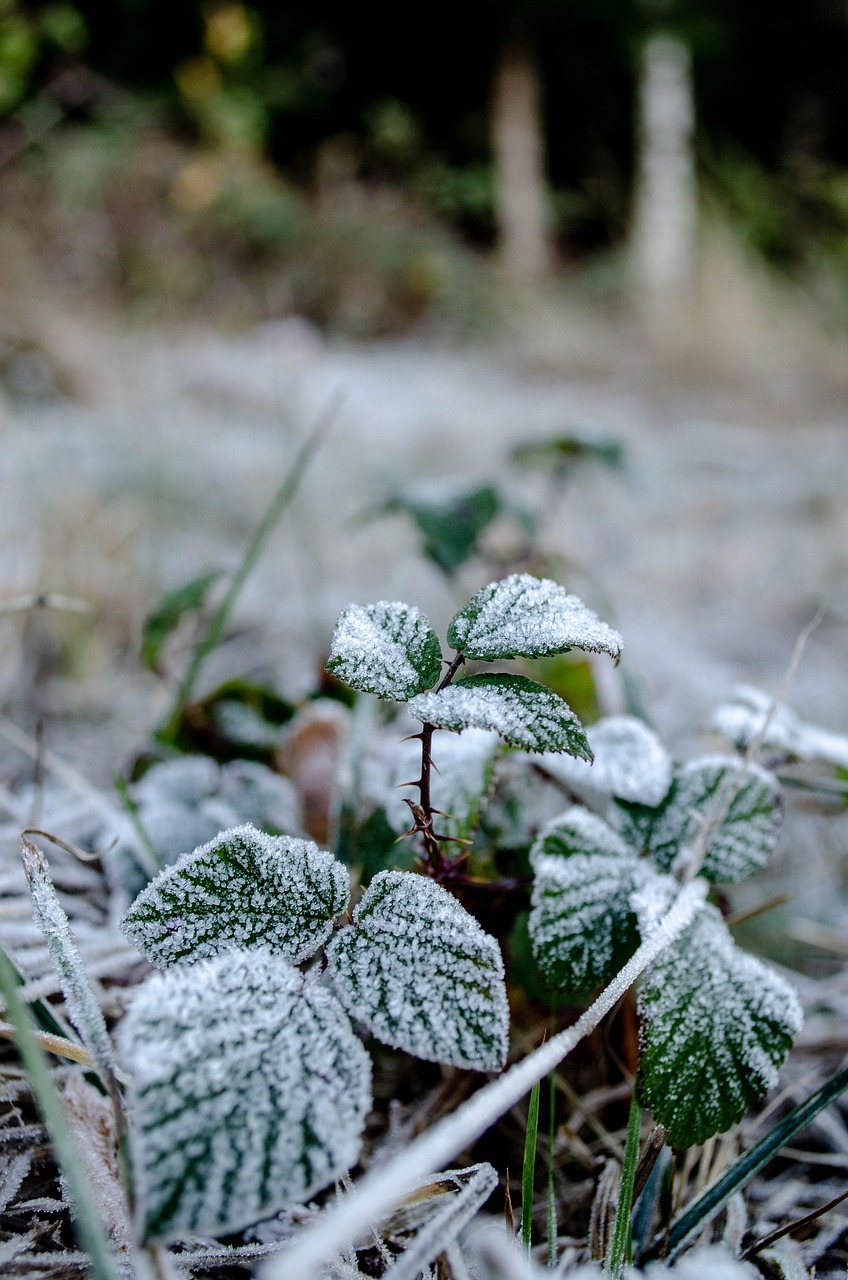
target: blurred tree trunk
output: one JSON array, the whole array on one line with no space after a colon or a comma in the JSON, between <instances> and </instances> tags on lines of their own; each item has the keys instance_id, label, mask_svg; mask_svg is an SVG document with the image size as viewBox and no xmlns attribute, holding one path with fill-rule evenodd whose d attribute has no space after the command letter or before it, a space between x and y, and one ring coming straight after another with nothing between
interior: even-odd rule
<instances>
[{"instance_id":1,"label":"blurred tree trunk","mask_svg":"<svg viewBox=\"0 0 848 1280\"><path fill-rule=\"evenodd\" d=\"M662 330L675 323L691 299L694 281L697 196L693 150L694 100L689 49L680 39L667 35L653 35L644 46L640 84L639 163L631 241L631 259L639 309L650 328Z\"/></svg>"},{"instance_id":2,"label":"blurred tree trunk","mask_svg":"<svg viewBox=\"0 0 848 1280\"><path fill-rule=\"evenodd\" d=\"M491 129L499 255L506 271L517 281L537 280L550 268L553 258L548 210L544 157L544 134L540 108L541 90L538 68L529 50L523 43L511 42L505 45L495 68L493 89Z\"/></svg>"}]
</instances>

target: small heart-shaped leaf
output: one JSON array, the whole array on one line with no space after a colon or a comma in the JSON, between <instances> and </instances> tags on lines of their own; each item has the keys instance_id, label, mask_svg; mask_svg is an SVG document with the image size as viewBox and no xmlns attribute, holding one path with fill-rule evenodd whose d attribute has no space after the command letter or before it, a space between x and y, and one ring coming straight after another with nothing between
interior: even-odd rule
<instances>
[{"instance_id":1,"label":"small heart-shaped leaf","mask_svg":"<svg viewBox=\"0 0 848 1280\"><path fill-rule=\"evenodd\" d=\"M221 1234L234 1231L295 1201L303 1201L348 1169L357 1160L362 1127L371 1103L370 1060L332 991L317 985L305 986L302 976L279 957L260 950L242 950L153 975L137 991L119 1030L119 1057L131 1081L128 1097L131 1157L143 1237L167 1239L192 1234Z\"/></svg>"},{"instance_id":2,"label":"small heart-shaped leaf","mask_svg":"<svg viewBox=\"0 0 848 1280\"><path fill-rule=\"evenodd\" d=\"M739 1122L749 1104L776 1084L778 1069L801 1027L802 1015L796 995L784 980L762 962L737 948L716 909L707 906L652 966L640 995L642 1033L641 1094L678 1149L701 1143Z\"/></svg>"},{"instance_id":3,"label":"small heart-shaped leaf","mask_svg":"<svg viewBox=\"0 0 848 1280\"><path fill-rule=\"evenodd\" d=\"M339 931L326 949L333 981L348 1012L383 1042L427 1060L488 1071L502 1067L508 1043L508 1013L503 963L498 944L448 891L422 875L388 870L375 876L354 914L353 926Z\"/></svg>"},{"instance_id":4,"label":"small heart-shaped leaf","mask_svg":"<svg viewBox=\"0 0 848 1280\"><path fill-rule=\"evenodd\" d=\"M441 674L442 662L439 641L428 620L417 608L398 602L382 602L366 605L351 604L343 611L335 628L327 670L356 690L402 702L434 684Z\"/></svg>"},{"instance_id":5,"label":"small heart-shaped leaf","mask_svg":"<svg viewBox=\"0 0 848 1280\"><path fill-rule=\"evenodd\" d=\"M483 587L451 621L448 632L448 643L469 658L488 661L507 659L518 656L533 658L562 653L574 648L611 654L617 661L624 645L621 636L604 622L577 597L568 593L562 586L548 579L539 579L527 574L514 574Z\"/></svg>"}]
</instances>

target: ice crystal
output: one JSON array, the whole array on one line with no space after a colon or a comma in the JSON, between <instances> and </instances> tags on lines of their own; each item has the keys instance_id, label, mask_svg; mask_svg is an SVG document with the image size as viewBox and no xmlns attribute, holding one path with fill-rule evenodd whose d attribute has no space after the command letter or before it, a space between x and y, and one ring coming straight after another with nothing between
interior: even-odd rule
<instances>
[{"instance_id":1,"label":"ice crystal","mask_svg":"<svg viewBox=\"0 0 848 1280\"><path fill-rule=\"evenodd\" d=\"M334 917L346 907L349 891L349 873L332 855L308 840L265 835L248 824L222 833L167 868L142 891L122 920L123 931L155 965L166 965L211 957L228 948L261 945L296 964L315 952L330 934Z\"/></svg>"},{"instance_id":2,"label":"ice crystal","mask_svg":"<svg viewBox=\"0 0 848 1280\"><path fill-rule=\"evenodd\" d=\"M354 925L337 933L327 948L332 977L346 1009L381 1041L423 1059L489 1071L502 1067L508 1043L508 1014L503 963L498 945L449 892L424 876L390 870L376 875L354 914Z\"/></svg>"},{"instance_id":3,"label":"ice crystal","mask_svg":"<svg viewBox=\"0 0 848 1280\"><path fill-rule=\"evenodd\" d=\"M800 1029L802 1016L797 997L785 981L760 961L737 948L716 909L706 906L678 939L653 964L640 995L640 1011L643 1016L641 1082L643 1098L678 1149L700 1143L738 1122L751 1102L775 1085L780 1064Z\"/></svg>"},{"instance_id":4,"label":"ice crystal","mask_svg":"<svg viewBox=\"0 0 848 1280\"><path fill-rule=\"evenodd\" d=\"M559 696L544 686L522 676L501 674L483 674L469 677L440 690L420 694L407 703L408 712L416 718L456 732L468 727L494 730L508 743L532 752L565 751L591 760L591 753L583 728L575 714Z\"/></svg>"},{"instance_id":5,"label":"ice crystal","mask_svg":"<svg viewBox=\"0 0 848 1280\"><path fill-rule=\"evenodd\" d=\"M649 852L662 870L668 870L699 839L707 839L707 849L701 870L709 880L720 883L738 881L764 866L778 839L782 817L781 790L775 777L761 766L725 756L706 756L687 763L676 772L668 795L659 807L620 805L622 835L634 845Z\"/></svg>"},{"instance_id":6,"label":"ice crystal","mask_svg":"<svg viewBox=\"0 0 848 1280\"><path fill-rule=\"evenodd\" d=\"M51 880L46 860L38 849L25 839L22 843L22 857L31 895L35 921L44 937L52 961L58 975L69 1016L96 1064L110 1076L113 1070L113 1054L112 1045L98 1001L85 970L79 951L70 931L69 922Z\"/></svg>"},{"instance_id":7,"label":"ice crystal","mask_svg":"<svg viewBox=\"0 0 848 1280\"><path fill-rule=\"evenodd\" d=\"M144 1237L170 1238L190 1233L218 1234L234 1231L296 1200L303 1201L333 1180L358 1158L361 1131L370 1103L370 1061L333 993L320 985L304 986L302 976L279 957L262 950L230 952L192 966L180 966L152 976L139 988L119 1029L119 1057L131 1080L129 1103L131 1155Z\"/></svg>"},{"instance_id":8,"label":"ice crystal","mask_svg":"<svg viewBox=\"0 0 848 1280\"><path fill-rule=\"evenodd\" d=\"M398 701L404 701L434 684L441 674L441 652L438 640L427 618L416 608L400 602L381 601L370 605L351 604L343 611L335 628L327 670L355 689Z\"/></svg>"},{"instance_id":9,"label":"ice crystal","mask_svg":"<svg viewBox=\"0 0 848 1280\"><path fill-rule=\"evenodd\" d=\"M621 636L604 622L577 597L568 593L563 587L549 579L539 579L527 574L513 574L503 580L491 583L481 589L451 621L448 632L448 643L471 659L498 660L519 656L533 658L565 652L573 648L608 653L617 660L624 646Z\"/></svg>"},{"instance_id":10,"label":"ice crystal","mask_svg":"<svg viewBox=\"0 0 848 1280\"><path fill-rule=\"evenodd\" d=\"M848 737L803 721L786 706L775 707L769 695L751 686L739 686L734 690L732 700L715 710L710 724L739 749L745 749L762 737L762 747L767 750L780 753L794 760L828 763L848 769Z\"/></svg>"},{"instance_id":11,"label":"ice crystal","mask_svg":"<svg viewBox=\"0 0 848 1280\"><path fill-rule=\"evenodd\" d=\"M586 735L595 760L592 764L564 755L553 755L541 763L548 773L571 788L581 791L596 791L640 804L652 806L659 805L667 793L671 782L671 760L659 737L642 721L632 716L609 716L586 729Z\"/></svg>"},{"instance_id":12,"label":"ice crystal","mask_svg":"<svg viewBox=\"0 0 848 1280\"><path fill-rule=\"evenodd\" d=\"M535 875L528 927L536 959L549 981L568 992L585 992L611 979L635 950L640 940L637 922L630 898L633 892L652 872L604 821L581 806L574 806L542 830L530 853Z\"/></svg>"}]
</instances>

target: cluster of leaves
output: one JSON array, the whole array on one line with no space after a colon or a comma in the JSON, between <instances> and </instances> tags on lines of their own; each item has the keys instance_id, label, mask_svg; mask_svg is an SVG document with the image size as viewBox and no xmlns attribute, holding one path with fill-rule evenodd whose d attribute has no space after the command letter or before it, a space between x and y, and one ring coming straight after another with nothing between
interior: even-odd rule
<instances>
[{"instance_id":1,"label":"cluster of leaves","mask_svg":"<svg viewBox=\"0 0 848 1280\"><path fill-rule=\"evenodd\" d=\"M632 717L608 717L587 730L562 697L520 673L478 670L457 679L463 664L542 659L576 648L620 658L621 636L554 581L515 574L481 588L453 618L446 634L454 656L445 660L437 635L421 611L400 601L348 606L337 623L327 669L354 689L402 705L422 726L406 746L420 753L419 802L409 803L420 861L418 871L378 868L353 906L350 868L302 834L290 784L256 763L183 759L153 767L133 789L134 820L163 869L139 891L120 923L125 934L157 970L134 991L114 1051L44 863L30 845L24 855L37 917L68 995L69 1013L105 1080L125 1080L134 1199L145 1240L234 1231L315 1194L356 1163L371 1102L371 1061L361 1035L422 1059L487 1072L503 1067L509 1043L509 1008L501 946L449 889L462 885L468 849L505 752L565 786L574 801L537 832L528 853L533 877L529 932L538 966L557 990L582 994L610 981L665 914L682 881L698 874L712 885L738 880L763 866L778 838L781 808L777 779L745 758L708 756L675 769L656 735ZM700 1142L739 1120L749 1102L768 1088L801 1022L797 999L781 978L735 946L717 908L707 904L649 970L641 990L641 1093L678 1148ZM440 758L448 773L439 793L450 814L433 807L431 742L437 728L464 735ZM130 862L134 890L144 868ZM277 831L258 831L251 818Z\"/></svg>"},{"instance_id":2,"label":"cluster of leaves","mask_svg":"<svg viewBox=\"0 0 848 1280\"><path fill-rule=\"evenodd\" d=\"M738 757L705 755L673 770L658 740L641 722L627 717L612 717L597 724L589 735L596 752L590 787L595 807L575 803L543 828L530 851L534 880L529 928L536 958L548 980L559 989L583 993L612 979L653 926L675 893L678 877L702 876L712 885L734 883L762 868L776 843L780 829L781 797L778 781L767 770ZM738 949L717 908L708 905L648 973L640 992L642 1056L639 1080L642 1096L678 1148L697 1144L739 1121L750 1103L776 1083L777 1070L800 1027L801 1009L789 985L760 961ZM569 770L572 785L578 790L587 782L578 767Z\"/></svg>"}]
</instances>

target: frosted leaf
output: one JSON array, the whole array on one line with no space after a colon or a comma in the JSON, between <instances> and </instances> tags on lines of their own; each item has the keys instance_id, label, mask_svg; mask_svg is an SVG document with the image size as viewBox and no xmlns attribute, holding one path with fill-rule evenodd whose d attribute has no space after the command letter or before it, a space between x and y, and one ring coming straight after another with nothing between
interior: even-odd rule
<instances>
[{"instance_id":1,"label":"frosted leaf","mask_svg":"<svg viewBox=\"0 0 848 1280\"><path fill-rule=\"evenodd\" d=\"M437 770L431 776L431 798L433 806L441 811L437 821L438 832L458 838L467 838L476 828L490 788L496 758L504 749L498 734L485 730L469 729L460 735L438 735L433 742L432 757ZM421 757L421 742L416 740L398 744L391 774L391 785L382 797L388 818L395 830L401 833L410 827L410 811L401 798L405 795L417 800L417 790L402 787L409 779L419 776Z\"/></svg>"},{"instance_id":2,"label":"frosted leaf","mask_svg":"<svg viewBox=\"0 0 848 1280\"><path fill-rule=\"evenodd\" d=\"M52 961L59 978L69 1017L98 1067L111 1077L114 1066L112 1045L98 1001L85 970L80 953L70 931L68 918L59 900L51 880L46 860L38 849L27 840L22 839L22 859L32 899L34 919L45 940Z\"/></svg>"},{"instance_id":3,"label":"frosted leaf","mask_svg":"<svg viewBox=\"0 0 848 1280\"><path fill-rule=\"evenodd\" d=\"M308 840L265 835L248 824L222 833L196 851L183 855L144 889L122 919L123 931L155 965L198 961L227 949L261 945L296 964L314 953L330 935L334 917L346 907L349 893L349 872L330 854Z\"/></svg>"},{"instance_id":4,"label":"frosted leaf","mask_svg":"<svg viewBox=\"0 0 848 1280\"><path fill-rule=\"evenodd\" d=\"M160 867L169 866L181 855L211 841L220 831L249 822L263 830L295 836L302 834L302 818L297 793L291 781L258 763L238 760L220 767L211 759L200 756L183 756L153 766L129 791L137 810L138 821ZM141 867L129 841L125 840L103 857L113 890L123 906L132 901L150 880L150 873Z\"/></svg>"},{"instance_id":5,"label":"frosted leaf","mask_svg":"<svg viewBox=\"0 0 848 1280\"><path fill-rule=\"evenodd\" d=\"M651 967L639 998L642 1021L641 1093L657 1120L667 1128L673 1145L679 1149L700 1143L740 1121L749 1104L776 1084L778 1069L801 1027L802 1013L795 993L778 974L736 946L716 909L707 906Z\"/></svg>"},{"instance_id":6,"label":"frosted leaf","mask_svg":"<svg viewBox=\"0 0 848 1280\"><path fill-rule=\"evenodd\" d=\"M604 821L583 807L574 806L545 827L530 852L535 874L528 927L536 959L548 980L555 986L573 993L585 992L611 980L636 949L640 940L636 916L631 904L631 894L652 872Z\"/></svg>"},{"instance_id":7,"label":"frosted leaf","mask_svg":"<svg viewBox=\"0 0 848 1280\"><path fill-rule=\"evenodd\" d=\"M671 782L672 767L670 758L660 739L643 721L631 716L620 715L604 718L586 729L586 735L595 760L592 764L564 755L554 755L540 763L549 774L569 787L581 791L597 791L629 801L651 806L659 805L667 793Z\"/></svg>"},{"instance_id":8,"label":"frosted leaf","mask_svg":"<svg viewBox=\"0 0 848 1280\"><path fill-rule=\"evenodd\" d=\"M389 871L377 874L354 912L353 926L339 931L326 948L331 974L344 1006L381 1041L426 1060L489 1071L502 1067L508 1044L508 1014L503 963L498 944L448 891L426 877L407 872Z\"/></svg>"},{"instance_id":9,"label":"frosted leaf","mask_svg":"<svg viewBox=\"0 0 848 1280\"><path fill-rule=\"evenodd\" d=\"M215 761L206 756L186 755L152 765L132 789L133 798L141 805L167 801L186 806L195 805L213 793L217 787L219 768Z\"/></svg>"},{"instance_id":10,"label":"frosted leaf","mask_svg":"<svg viewBox=\"0 0 848 1280\"><path fill-rule=\"evenodd\" d=\"M407 709L414 718L457 732L469 727L494 730L509 744L533 752L565 751L591 760L591 753L582 725L567 703L550 689L523 676L502 674L483 674L469 677L439 690L420 694L408 702Z\"/></svg>"},{"instance_id":11,"label":"frosted leaf","mask_svg":"<svg viewBox=\"0 0 848 1280\"><path fill-rule=\"evenodd\" d=\"M364 606L351 604L343 611L335 628L327 670L356 690L403 702L434 684L441 674L442 662L439 642L428 620L417 608L398 602L381 602Z\"/></svg>"},{"instance_id":12,"label":"frosted leaf","mask_svg":"<svg viewBox=\"0 0 848 1280\"><path fill-rule=\"evenodd\" d=\"M568 593L563 587L549 579L539 579L527 574L514 574L483 587L452 620L448 630L448 643L469 658L492 661L521 656L533 658L565 652L573 648L608 653L617 660L623 648L621 636L605 623L577 597Z\"/></svg>"},{"instance_id":13,"label":"frosted leaf","mask_svg":"<svg viewBox=\"0 0 848 1280\"><path fill-rule=\"evenodd\" d=\"M725 814L713 831L701 871L708 880L721 883L737 881L762 868L776 845L782 820L782 799L779 784L773 775L759 765L745 763L734 757L708 756L691 761L677 771L665 801L658 808L630 805L620 805L622 834L628 842L649 852L662 870L670 870L678 856L695 843L705 826L709 828L720 813Z\"/></svg>"},{"instance_id":14,"label":"frosted leaf","mask_svg":"<svg viewBox=\"0 0 848 1280\"><path fill-rule=\"evenodd\" d=\"M735 690L731 701L719 707L711 718L711 725L739 749L745 749L760 738L764 725L770 716L761 745L767 750L779 752L794 760L826 763L848 769L848 736L828 731L802 720L786 706L773 707L773 700L768 694L749 686L739 686Z\"/></svg>"},{"instance_id":15,"label":"frosted leaf","mask_svg":"<svg viewBox=\"0 0 848 1280\"><path fill-rule=\"evenodd\" d=\"M349 1168L358 1158L361 1130L370 1105L370 1060L333 993L320 985L305 986L301 975L278 956L257 950L230 952L192 966L180 966L152 976L138 990L118 1031L119 1059L132 1080L129 1093L130 1149L144 1238L172 1238L192 1233L217 1235L236 1230L295 1201L304 1201Z\"/></svg>"}]
</instances>

